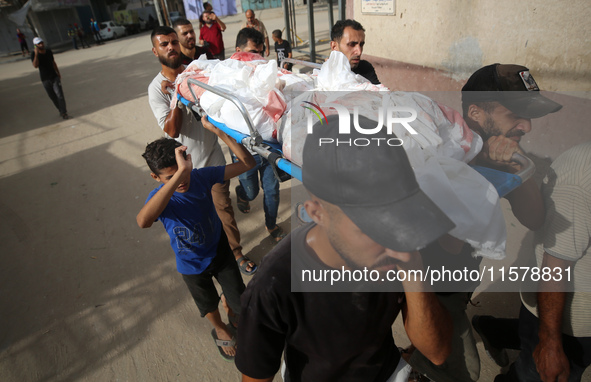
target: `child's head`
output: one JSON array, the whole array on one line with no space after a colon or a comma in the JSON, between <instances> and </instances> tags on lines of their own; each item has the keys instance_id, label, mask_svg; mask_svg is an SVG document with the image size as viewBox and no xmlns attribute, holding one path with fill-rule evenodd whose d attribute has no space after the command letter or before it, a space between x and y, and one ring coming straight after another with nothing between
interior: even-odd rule
<instances>
[{"instance_id":1,"label":"child's head","mask_svg":"<svg viewBox=\"0 0 591 382\"><path fill-rule=\"evenodd\" d=\"M276 42L280 42L282 39L282 31L278 29L277 29L272 32L272 39Z\"/></svg>"},{"instance_id":2,"label":"child's head","mask_svg":"<svg viewBox=\"0 0 591 382\"><path fill-rule=\"evenodd\" d=\"M148 144L144 154L142 154L152 172L151 175L154 179L165 184L171 179L178 170L175 149L182 145L173 139L161 138ZM176 190L178 192L185 192L188 190L190 182L190 176L185 179L183 179ZM183 154L186 160L186 154L184 151Z\"/></svg>"},{"instance_id":3,"label":"child's head","mask_svg":"<svg viewBox=\"0 0 591 382\"><path fill-rule=\"evenodd\" d=\"M177 163L175 155L175 148L182 145L174 139L161 138L148 144L142 157L145 159L151 171L157 175L164 169L170 167L177 166Z\"/></svg>"}]
</instances>

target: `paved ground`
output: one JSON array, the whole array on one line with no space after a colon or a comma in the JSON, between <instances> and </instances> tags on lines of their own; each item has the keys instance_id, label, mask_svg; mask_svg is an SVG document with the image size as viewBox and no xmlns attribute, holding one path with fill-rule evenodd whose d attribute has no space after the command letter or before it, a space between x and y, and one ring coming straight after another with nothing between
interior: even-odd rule
<instances>
[{"instance_id":1,"label":"paved ground","mask_svg":"<svg viewBox=\"0 0 591 382\"><path fill-rule=\"evenodd\" d=\"M0 265L0 381L230 381L240 379L232 364L224 362L213 345L208 321L199 318L197 310L176 270L166 234L159 226L143 231L136 226L135 217L154 184L140 155L146 143L161 135L147 102L147 86L160 68L152 52L148 34L144 33L83 50L68 50L55 56L61 72L71 120L63 121L44 92L37 73L28 60L4 60L0 74L0 217L0 240L3 244ZM236 214L246 251L257 262L274 246L264 232L261 198L257 198L249 215ZM515 296L504 294L480 294L475 297L481 306L468 309L470 314L493 312L500 315L516 315L518 304ZM282 184L280 223L286 230L290 228L290 186ZM270 30L284 26L280 9L258 13ZM226 46L231 47L244 15L227 17ZM482 381L490 381L499 370L483 355ZM327 12L318 11L316 20L318 33L328 35ZM394 327L397 343L403 346L409 343L398 321ZM298 17L300 36L305 34L306 15L300 10Z\"/></svg>"}]
</instances>

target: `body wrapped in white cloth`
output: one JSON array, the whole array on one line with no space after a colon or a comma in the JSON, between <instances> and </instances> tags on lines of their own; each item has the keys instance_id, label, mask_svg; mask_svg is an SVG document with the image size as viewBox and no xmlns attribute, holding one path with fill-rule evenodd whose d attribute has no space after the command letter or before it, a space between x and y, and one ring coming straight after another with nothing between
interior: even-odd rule
<instances>
[{"instance_id":1,"label":"body wrapped in white cloth","mask_svg":"<svg viewBox=\"0 0 591 382\"><path fill-rule=\"evenodd\" d=\"M385 129L389 119L409 117L408 108L417 112L414 120L408 123L416 135L400 123L390 124L393 132L402 142L421 188L457 225L451 235L470 244L476 249L475 255L496 259L505 258L506 230L498 195L494 187L468 164L480 151L483 143L481 138L470 130L458 112L442 105L419 93L409 92L391 92L382 85L377 86L351 71L348 60L341 52L332 52L328 61L311 75L296 75L277 68L275 61L266 61L257 55L233 55L232 59L219 62L196 60L186 70L193 68L193 77L200 77L211 85L217 86L238 97L245 105L257 129L265 140L277 140L282 144L284 156L299 166L302 162L302 151L310 118L317 118L306 108L302 107L305 101L319 106L326 115L338 113L335 107L323 106L330 104L341 105L352 111L357 107L357 113L376 121L376 129L381 121ZM210 117L248 135L248 130L242 116L233 104L210 92L200 92L200 104ZM185 97L186 87L177 81L177 88Z\"/></svg>"}]
</instances>

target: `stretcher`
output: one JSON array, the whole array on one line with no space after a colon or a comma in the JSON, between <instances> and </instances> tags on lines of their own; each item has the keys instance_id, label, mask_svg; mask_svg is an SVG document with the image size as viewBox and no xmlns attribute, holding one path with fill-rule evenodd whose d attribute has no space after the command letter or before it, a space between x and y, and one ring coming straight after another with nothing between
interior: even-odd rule
<instances>
[{"instance_id":1,"label":"stretcher","mask_svg":"<svg viewBox=\"0 0 591 382\"><path fill-rule=\"evenodd\" d=\"M474 169L487 179L496 189L500 198L506 195L523 184L527 180L532 177L535 172L535 165L531 159L518 153L514 153L511 159L514 162L520 165L521 169L520 171L514 174L509 173L481 166L471 166Z\"/></svg>"},{"instance_id":2,"label":"stretcher","mask_svg":"<svg viewBox=\"0 0 591 382\"><path fill-rule=\"evenodd\" d=\"M245 121L250 133L249 135L237 131L230 128L224 124L207 117L211 123L248 149L268 160L277 178L282 182L287 180L293 177L301 181L302 177L301 167L286 159L283 155L281 144L276 142L264 141L259 133L255 128L251 118L242 102L238 98L222 89L208 85L194 79L190 78L187 80L192 97L198 102L190 101L178 94L178 97L181 102L200 118L204 111L200 106L194 90L193 85L200 87L232 102L240 112Z\"/></svg>"},{"instance_id":3,"label":"stretcher","mask_svg":"<svg viewBox=\"0 0 591 382\"><path fill-rule=\"evenodd\" d=\"M194 79L188 78L189 89L193 98L196 102L191 101L178 94L179 100L200 118L204 111L200 106L192 85L200 87L232 102L240 112L248 127L250 134L244 134L208 117L209 121L232 138L247 148L268 160L271 165L276 176L282 182L292 178L302 181L302 172L301 167L286 159L283 154L281 144L274 142L264 141L254 126L251 118L242 102L236 97L223 89L203 83ZM521 166L521 170L515 174L508 173L480 166L471 166L489 181L497 190L499 197L503 197L529 179L535 173L535 166L532 160L517 153L513 155L512 160ZM318 64L292 59L286 59L282 62L289 62L316 67Z\"/></svg>"}]
</instances>

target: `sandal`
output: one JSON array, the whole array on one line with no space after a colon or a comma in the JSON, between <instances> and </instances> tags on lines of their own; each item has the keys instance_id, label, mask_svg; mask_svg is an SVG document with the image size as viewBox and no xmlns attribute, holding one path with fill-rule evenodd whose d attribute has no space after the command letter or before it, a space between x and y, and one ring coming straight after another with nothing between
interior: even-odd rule
<instances>
[{"instance_id":1,"label":"sandal","mask_svg":"<svg viewBox=\"0 0 591 382\"><path fill-rule=\"evenodd\" d=\"M245 213L249 213L250 211L250 206L249 201L241 199L239 196L239 192L238 191L241 186L239 184L235 189L237 200L237 205L240 212Z\"/></svg>"},{"instance_id":2,"label":"sandal","mask_svg":"<svg viewBox=\"0 0 591 382\"><path fill-rule=\"evenodd\" d=\"M212 330L211 334L219 351L219 352L223 359L229 362L235 361L234 360L235 356L231 356L227 354L223 351L222 347L234 347L236 342L234 337L230 340L222 340L217 337L216 329L212 329Z\"/></svg>"},{"instance_id":3,"label":"sandal","mask_svg":"<svg viewBox=\"0 0 591 382\"><path fill-rule=\"evenodd\" d=\"M243 255L240 256L240 257L236 259L239 268L241 273L245 275L250 276L254 274L258 269L258 266L251 260L247 257ZM252 263L250 272L248 269L247 269L250 263Z\"/></svg>"},{"instance_id":4,"label":"sandal","mask_svg":"<svg viewBox=\"0 0 591 382\"><path fill-rule=\"evenodd\" d=\"M287 235L283 230L282 228L277 225L271 230L267 229L267 230L276 243L277 243L287 236Z\"/></svg>"}]
</instances>

